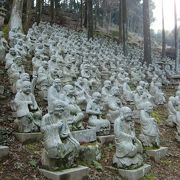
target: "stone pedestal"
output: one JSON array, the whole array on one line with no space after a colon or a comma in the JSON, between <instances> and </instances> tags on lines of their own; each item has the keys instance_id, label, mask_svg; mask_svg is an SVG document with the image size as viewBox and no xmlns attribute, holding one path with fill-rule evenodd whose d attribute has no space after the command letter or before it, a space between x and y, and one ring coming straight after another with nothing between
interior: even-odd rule
<instances>
[{"instance_id":1,"label":"stone pedestal","mask_svg":"<svg viewBox=\"0 0 180 180\"><path fill-rule=\"evenodd\" d=\"M0 159L1 159L9 154L9 147L5 146L0 146Z\"/></svg>"},{"instance_id":2,"label":"stone pedestal","mask_svg":"<svg viewBox=\"0 0 180 180\"><path fill-rule=\"evenodd\" d=\"M85 144L80 146L80 151L79 155L80 153L79 159L84 162L88 163L92 163L93 161L97 161L101 159L101 149L99 144L97 143L93 143L89 144Z\"/></svg>"},{"instance_id":3,"label":"stone pedestal","mask_svg":"<svg viewBox=\"0 0 180 180\"><path fill-rule=\"evenodd\" d=\"M108 135L106 136L97 136L97 138L98 142L102 145L112 143L114 142L115 136L113 135Z\"/></svg>"},{"instance_id":4,"label":"stone pedestal","mask_svg":"<svg viewBox=\"0 0 180 180\"><path fill-rule=\"evenodd\" d=\"M96 130L94 129L84 129L86 130L73 131L71 132L73 137L81 144L93 142L97 141L96 140Z\"/></svg>"},{"instance_id":5,"label":"stone pedestal","mask_svg":"<svg viewBox=\"0 0 180 180\"><path fill-rule=\"evenodd\" d=\"M15 136L17 140L18 140L22 143L27 143L36 142L41 140L43 136L42 133L38 132L34 133L14 133Z\"/></svg>"},{"instance_id":6,"label":"stone pedestal","mask_svg":"<svg viewBox=\"0 0 180 180\"><path fill-rule=\"evenodd\" d=\"M86 179L89 171L89 168L84 166L78 166L77 168L73 168L60 171L49 171L44 169L40 169L40 171L43 175L49 179L54 180L81 180Z\"/></svg>"},{"instance_id":7,"label":"stone pedestal","mask_svg":"<svg viewBox=\"0 0 180 180\"><path fill-rule=\"evenodd\" d=\"M140 180L138 179L142 178L150 171L151 167L150 165L146 164L145 165L139 168L131 170L118 169L119 174L123 179L132 180Z\"/></svg>"},{"instance_id":8,"label":"stone pedestal","mask_svg":"<svg viewBox=\"0 0 180 180\"><path fill-rule=\"evenodd\" d=\"M167 147L160 147L159 149L151 150L146 150L146 154L150 157L155 161L157 162L161 160L160 159L166 156L168 149Z\"/></svg>"}]
</instances>

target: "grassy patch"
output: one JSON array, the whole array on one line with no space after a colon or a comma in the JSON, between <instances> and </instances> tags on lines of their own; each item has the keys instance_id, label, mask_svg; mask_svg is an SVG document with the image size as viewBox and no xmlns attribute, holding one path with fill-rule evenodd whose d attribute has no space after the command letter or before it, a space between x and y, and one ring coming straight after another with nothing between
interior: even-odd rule
<instances>
[{"instance_id":1,"label":"grassy patch","mask_svg":"<svg viewBox=\"0 0 180 180\"><path fill-rule=\"evenodd\" d=\"M143 178L145 179L143 180L156 180L157 179L156 176L152 173L150 174L149 174Z\"/></svg>"},{"instance_id":2,"label":"grassy patch","mask_svg":"<svg viewBox=\"0 0 180 180\"><path fill-rule=\"evenodd\" d=\"M7 24L3 26L2 30L4 34L4 38L7 40L8 40L9 30L8 24Z\"/></svg>"}]
</instances>

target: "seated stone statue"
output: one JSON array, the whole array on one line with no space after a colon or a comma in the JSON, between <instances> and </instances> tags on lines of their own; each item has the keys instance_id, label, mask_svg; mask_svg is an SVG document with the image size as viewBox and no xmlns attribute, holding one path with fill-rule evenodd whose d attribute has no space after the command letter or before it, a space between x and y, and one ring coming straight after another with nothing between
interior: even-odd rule
<instances>
[{"instance_id":1,"label":"seated stone statue","mask_svg":"<svg viewBox=\"0 0 180 180\"><path fill-rule=\"evenodd\" d=\"M27 73L22 73L20 76L20 78L21 79L17 80L16 85L13 92L15 93L21 90L22 88L22 87L24 81L29 81L30 83L30 75Z\"/></svg>"},{"instance_id":2,"label":"seated stone statue","mask_svg":"<svg viewBox=\"0 0 180 180\"><path fill-rule=\"evenodd\" d=\"M83 122L84 115L79 106L77 105L75 97L75 91L73 86L71 85L67 85L63 87L65 94L65 100L68 104L68 108L69 108L70 115L68 119L68 123L71 130L80 130L84 129L83 125L82 121Z\"/></svg>"},{"instance_id":3,"label":"seated stone statue","mask_svg":"<svg viewBox=\"0 0 180 180\"><path fill-rule=\"evenodd\" d=\"M152 113L153 107L152 103L145 101L142 105L143 109L141 109L140 114L141 132L139 138L143 144L143 146L148 147L153 147L158 148L160 146L159 131L158 126L154 118L153 119L150 115L151 111Z\"/></svg>"},{"instance_id":4,"label":"seated stone statue","mask_svg":"<svg viewBox=\"0 0 180 180\"><path fill-rule=\"evenodd\" d=\"M168 98L170 99L169 100L167 105L168 107L168 111L169 113L168 118L166 122L168 126L173 127L175 127L176 121L176 112L177 114L176 107L176 98L172 96Z\"/></svg>"},{"instance_id":5,"label":"seated stone statue","mask_svg":"<svg viewBox=\"0 0 180 180\"><path fill-rule=\"evenodd\" d=\"M44 149L45 149L42 156L42 162L43 166L49 169L63 168L63 169L72 167L76 165L76 158L78 157L79 153L80 145L78 141L73 138L68 126L67 119L68 109L68 105L61 101L56 101L54 104L53 110L52 114L47 114L43 117L41 127L41 131L43 132L44 136Z\"/></svg>"},{"instance_id":6,"label":"seated stone statue","mask_svg":"<svg viewBox=\"0 0 180 180\"><path fill-rule=\"evenodd\" d=\"M5 59L5 68L8 69L10 68L14 61L17 55L17 54L14 48L10 48L9 53L6 54Z\"/></svg>"},{"instance_id":7,"label":"seated stone statue","mask_svg":"<svg viewBox=\"0 0 180 180\"><path fill-rule=\"evenodd\" d=\"M111 95L109 97L108 104L108 108L107 119L112 123L114 123L115 119L119 116L121 107L122 107L122 103L120 97L119 99L120 95L120 92L118 87L114 86L115 87L112 87L111 91Z\"/></svg>"},{"instance_id":8,"label":"seated stone statue","mask_svg":"<svg viewBox=\"0 0 180 180\"><path fill-rule=\"evenodd\" d=\"M135 134L134 123L132 120L132 112L130 108L126 107L122 107L121 109L121 113L123 113L115 120L114 127L115 138L116 152L113 158L113 165L118 168L125 169L134 169L139 167L143 165L143 158L142 156L143 150L141 142L136 138Z\"/></svg>"},{"instance_id":9,"label":"seated stone statue","mask_svg":"<svg viewBox=\"0 0 180 180\"><path fill-rule=\"evenodd\" d=\"M18 92L17 93L14 101L16 105L16 112L17 118L16 123L18 126L18 131L26 133L35 132L39 131L39 129L41 121L42 113L38 106L34 96L31 92L31 83L28 81L24 81L22 84L22 90Z\"/></svg>"},{"instance_id":10,"label":"seated stone statue","mask_svg":"<svg viewBox=\"0 0 180 180\"><path fill-rule=\"evenodd\" d=\"M54 102L57 100L64 100L64 95L62 91L61 82L61 80L60 79L56 79L53 81L53 85L48 89L48 111L50 115L53 111Z\"/></svg>"},{"instance_id":11,"label":"seated stone statue","mask_svg":"<svg viewBox=\"0 0 180 180\"><path fill-rule=\"evenodd\" d=\"M90 115L89 116L88 125L91 127L95 127L96 129L97 136L98 135L108 135L110 132L110 122L108 120L104 119L101 118L102 112L101 110L102 108L100 104L101 96L101 94L97 92L94 92L92 96L92 100L89 101L87 105L86 112L86 113Z\"/></svg>"}]
</instances>

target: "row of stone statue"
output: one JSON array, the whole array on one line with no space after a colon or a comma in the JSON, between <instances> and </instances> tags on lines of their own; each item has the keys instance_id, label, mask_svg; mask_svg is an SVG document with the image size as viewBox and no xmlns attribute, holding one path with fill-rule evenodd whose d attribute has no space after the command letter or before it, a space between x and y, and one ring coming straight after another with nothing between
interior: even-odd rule
<instances>
[{"instance_id":1,"label":"row of stone statue","mask_svg":"<svg viewBox=\"0 0 180 180\"><path fill-rule=\"evenodd\" d=\"M14 29L9 33L10 47L9 52L4 57L5 68L7 69L12 90L16 95L11 107L16 113L17 117L16 121L17 127L19 132L28 133L42 131L45 137L44 152L48 159L61 159L61 165L66 164L70 166L74 165L79 153L80 143L72 137L71 131L81 130L91 128L96 130L98 136L109 135L112 129L114 129L116 149L116 153L113 159L114 164L119 168L137 168L143 164L143 146L157 148L160 146L159 131L156 121L150 114L155 106L165 104L165 96L161 89L162 84L169 84L168 78L173 72L174 64L171 62L161 65L157 62L161 59L153 55L153 64L149 66L143 65L141 61L142 50L130 47L130 52L126 58L122 54L122 47L113 42L108 42L109 40L97 38L93 41L87 41L85 34L68 30L57 25L50 26L50 24L41 22L38 26L36 23L29 30L27 35L22 34L18 29ZM48 112L43 117L43 113L36 101L35 95L40 95L38 99L43 99L48 102ZM141 132L138 140L135 134L133 114L137 113L138 121L141 125ZM32 60L33 71L31 77L25 70ZM137 89L135 91L131 91L130 84ZM129 109L130 104L134 104L134 110Z\"/></svg>"}]
</instances>

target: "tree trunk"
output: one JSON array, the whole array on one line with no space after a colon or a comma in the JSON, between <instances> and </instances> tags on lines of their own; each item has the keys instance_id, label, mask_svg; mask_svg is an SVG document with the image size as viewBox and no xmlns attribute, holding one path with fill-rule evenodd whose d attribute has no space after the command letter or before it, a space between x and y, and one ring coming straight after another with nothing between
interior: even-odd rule
<instances>
[{"instance_id":1,"label":"tree trunk","mask_svg":"<svg viewBox=\"0 0 180 180\"><path fill-rule=\"evenodd\" d=\"M80 9L80 27L82 30L83 26L83 0L81 0Z\"/></svg>"},{"instance_id":2,"label":"tree trunk","mask_svg":"<svg viewBox=\"0 0 180 180\"><path fill-rule=\"evenodd\" d=\"M122 18L123 24L122 22L123 28L122 27L123 31L123 33L122 31L123 35L123 52L126 57L127 53L127 11L126 0L122 0L122 16L123 14Z\"/></svg>"},{"instance_id":3,"label":"tree trunk","mask_svg":"<svg viewBox=\"0 0 180 180\"><path fill-rule=\"evenodd\" d=\"M85 0L85 4L84 15L84 27L87 28L87 17L88 11L87 13L88 0Z\"/></svg>"},{"instance_id":4,"label":"tree trunk","mask_svg":"<svg viewBox=\"0 0 180 180\"><path fill-rule=\"evenodd\" d=\"M13 28L19 28L22 32L22 18L23 4L23 0L13 0L13 3L11 15L9 23L9 27L11 31Z\"/></svg>"},{"instance_id":5,"label":"tree trunk","mask_svg":"<svg viewBox=\"0 0 180 180\"><path fill-rule=\"evenodd\" d=\"M164 0L162 0L162 57L163 59L166 55L166 47L165 34L164 21Z\"/></svg>"},{"instance_id":6,"label":"tree trunk","mask_svg":"<svg viewBox=\"0 0 180 180\"><path fill-rule=\"evenodd\" d=\"M31 19L31 15L32 5L32 0L27 0L26 5L26 14L25 27L25 31L27 32L28 31Z\"/></svg>"},{"instance_id":7,"label":"tree trunk","mask_svg":"<svg viewBox=\"0 0 180 180\"><path fill-rule=\"evenodd\" d=\"M176 72L179 72L179 53L178 38L177 23L177 13L176 4L176 0L174 0L174 18L175 22L174 33L175 47L175 66Z\"/></svg>"},{"instance_id":8,"label":"tree trunk","mask_svg":"<svg viewBox=\"0 0 180 180\"><path fill-rule=\"evenodd\" d=\"M149 9L149 0L143 0L143 26L144 42L144 62L148 63L146 64L148 65L152 63L151 54L151 44L150 29L150 24Z\"/></svg>"},{"instance_id":9,"label":"tree trunk","mask_svg":"<svg viewBox=\"0 0 180 180\"><path fill-rule=\"evenodd\" d=\"M50 7L51 21L51 26L54 22L54 7L55 3L54 0L51 0L50 4L51 2Z\"/></svg>"},{"instance_id":10,"label":"tree trunk","mask_svg":"<svg viewBox=\"0 0 180 180\"><path fill-rule=\"evenodd\" d=\"M41 20L42 16L42 7L43 3L42 0L36 0L36 22L39 24Z\"/></svg>"},{"instance_id":11,"label":"tree trunk","mask_svg":"<svg viewBox=\"0 0 180 180\"><path fill-rule=\"evenodd\" d=\"M119 43L122 42L122 0L119 0Z\"/></svg>"},{"instance_id":12,"label":"tree trunk","mask_svg":"<svg viewBox=\"0 0 180 180\"><path fill-rule=\"evenodd\" d=\"M93 11L92 0L87 0L88 4L87 9L88 9L87 13L88 11L88 40L92 38L93 40Z\"/></svg>"}]
</instances>

